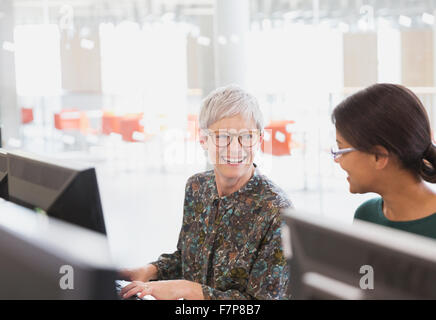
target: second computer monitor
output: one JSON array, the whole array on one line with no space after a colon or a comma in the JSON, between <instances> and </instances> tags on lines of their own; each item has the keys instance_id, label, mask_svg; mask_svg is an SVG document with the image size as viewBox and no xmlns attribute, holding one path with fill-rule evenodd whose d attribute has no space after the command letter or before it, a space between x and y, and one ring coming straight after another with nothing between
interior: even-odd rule
<instances>
[{"instance_id":1,"label":"second computer monitor","mask_svg":"<svg viewBox=\"0 0 436 320\"><path fill-rule=\"evenodd\" d=\"M286 210L281 214L287 225L282 230L284 252L287 259L290 271L289 297L296 299L436 299L436 240L401 231L361 221L357 221L351 225L301 212Z\"/></svg>"}]
</instances>

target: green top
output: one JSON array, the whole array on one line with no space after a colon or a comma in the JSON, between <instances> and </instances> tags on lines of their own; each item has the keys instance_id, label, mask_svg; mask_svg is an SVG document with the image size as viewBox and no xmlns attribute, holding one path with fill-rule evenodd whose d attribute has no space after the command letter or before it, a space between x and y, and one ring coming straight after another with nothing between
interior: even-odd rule
<instances>
[{"instance_id":1,"label":"green top","mask_svg":"<svg viewBox=\"0 0 436 320\"><path fill-rule=\"evenodd\" d=\"M382 210L383 200L382 198L375 198L365 202L356 210L354 218L401 230L436 239L436 213L420 219L405 221L393 221L386 218Z\"/></svg>"}]
</instances>

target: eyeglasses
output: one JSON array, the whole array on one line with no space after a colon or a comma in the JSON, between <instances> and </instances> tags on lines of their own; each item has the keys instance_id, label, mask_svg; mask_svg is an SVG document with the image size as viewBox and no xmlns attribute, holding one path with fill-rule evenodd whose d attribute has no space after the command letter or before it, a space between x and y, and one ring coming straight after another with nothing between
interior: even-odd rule
<instances>
[{"instance_id":1,"label":"eyeglasses","mask_svg":"<svg viewBox=\"0 0 436 320\"><path fill-rule=\"evenodd\" d=\"M354 151L358 150L356 149L351 147L349 148L340 149L336 148L332 147L334 148L331 148L331 153L332 155L334 160L336 160L342 156L344 154Z\"/></svg>"},{"instance_id":2,"label":"eyeglasses","mask_svg":"<svg viewBox=\"0 0 436 320\"><path fill-rule=\"evenodd\" d=\"M239 142L241 146L246 147L252 147L259 142L260 134L260 130L252 130L240 133L231 133L227 131L218 130L214 131L208 130L207 133L211 138L212 142L218 147L226 147L230 145L234 137L237 137Z\"/></svg>"}]
</instances>

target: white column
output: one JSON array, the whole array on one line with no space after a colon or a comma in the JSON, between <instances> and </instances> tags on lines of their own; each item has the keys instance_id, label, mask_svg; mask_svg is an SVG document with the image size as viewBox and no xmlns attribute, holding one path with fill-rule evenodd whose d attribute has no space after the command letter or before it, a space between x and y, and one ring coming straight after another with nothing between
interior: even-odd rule
<instances>
[{"instance_id":1,"label":"white column","mask_svg":"<svg viewBox=\"0 0 436 320\"><path fill-rule=\"evenodd\" d=\"M12 137L17 138L19 134L19 114L17 106L14 53L12 44L14 43L14 23L13 0L2 0L0 3L0 123L2 126L2 139L5 143Z\"/></svg>"},{"instance_id":2,"label":"white column","mask_svg":"<svg viewBox=\"0 0 436 320\"><path fill-rule=\"evenodd\" d=\"M202 91L203 98L215 89L215 68L214 45L211 44L214 43L214 16L210 15L202 15L197 18L200 28L200 35L210 39L210 45L200 45L199 70L199 74L200 84Z\"/></svg>"},{"instance_id":3,"label":"white column","mask_svg":"<svg viewBox=\"0 0 436 320\"><path fill-rule=\"evenodd\" d=\"M217 87L233 83L245 87L246 83L246 66L247 62L246 55L246 46L247 36L249 29L249 0L215 0L215 18L214 22L215 32L214 42L215 48L215 67L216 85Z\"/></svg>"}]
</instances>

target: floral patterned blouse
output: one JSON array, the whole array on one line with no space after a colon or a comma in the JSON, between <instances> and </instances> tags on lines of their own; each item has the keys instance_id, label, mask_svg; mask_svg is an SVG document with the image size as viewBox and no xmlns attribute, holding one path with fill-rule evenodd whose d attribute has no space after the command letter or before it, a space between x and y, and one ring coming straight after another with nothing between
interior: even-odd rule
<instances>
[{"instance_id":1,"label":"floral patterned blouse","mask_svg":"<svg viewBox=\"0 0 436 320\"><path fill-rule=\"evenodd\" d=\"M191 176L186 184L183 221L176 252L169 254L162 254L153 264L158 268L158 280L184 279L202 284L204 299L287 299L288 270L282 249L280 209L292 206L283 191L256 169L253 176L244 187L230 195L219 197L216 186L214 171L209 171Z\"/></svg>"}]
</instances>

